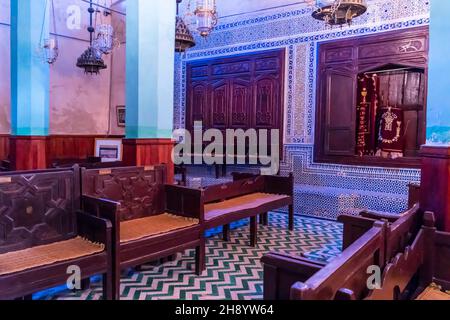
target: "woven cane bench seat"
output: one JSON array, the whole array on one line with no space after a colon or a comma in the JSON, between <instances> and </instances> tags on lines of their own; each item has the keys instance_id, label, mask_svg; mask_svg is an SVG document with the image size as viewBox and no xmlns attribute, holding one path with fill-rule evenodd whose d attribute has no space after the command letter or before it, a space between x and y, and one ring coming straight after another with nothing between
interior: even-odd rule
<instances>
[{"instance_id":1,"label":"woven cane bench seat","mask_svg":"<svg viewBox=\"0 0 450 320\"><path fill-rule=\"evenodd\" d=\"M124 243L162 234L189 227L194 226L199 224L199 220L177 216L166 213L164 214L138 219L122 222L120 226L120 242Z\"/></svg>"},{"instance_id":2,"label":"woven cane bench seat","mask_svg":"<svg viewBox=\"0 0 450 320\"><path fill-rule=\"evenodd\" d=\"M105 248L103 244L99 244L93 243L80 237L76 238L41 246L34 247L23 250L1 254L0 257L0 276L11 274L43 266L50 265L55 263L62 262L84 257L103 252Z\"/></svg>"},{"instance_id":3,"label":"woven cane bench seat","mask_svg":"<svg viewBox=\"0 0 450 320\"><path fill-rule=\"evenodd\" d=\"M260 193L255 193L247 195L238 197L232 199L217 203L205 204L205 220L211 220L220 216L239 211L248 209L252 209L257 208L263 205L268 204L274 201L281 200L290 198L289 196L283 195Z\"/></svg>"}]
</instances>

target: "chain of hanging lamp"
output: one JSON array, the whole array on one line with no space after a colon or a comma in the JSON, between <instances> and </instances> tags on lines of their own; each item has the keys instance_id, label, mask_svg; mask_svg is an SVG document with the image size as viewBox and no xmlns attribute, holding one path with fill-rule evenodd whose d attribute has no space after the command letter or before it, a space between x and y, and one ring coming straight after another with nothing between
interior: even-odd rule
<instances>
[{"instance_id":1,"label":"chain of hanging lamp","mask_svg":"<svg viewBox=\"0 0 450 320\"><path fill-rule=\"evenodd\" d=\"M40 55L43 61L51 65L55 63L59 55L59 46L56 25L55 8L54 4L54 0L46 0L44 13L40 36L39 47ZM51 5L52 19L53 24L54 38L49 36L48 38L44 37L45 28L45 24L47 16L47 11L49 4Z\"/></svg>"},{"instance_id":2,"label":"chain of hanging lamp","mask_svg":"<svg viewBox=\"0 0 450 320\"><path fill-rule=\"evenodd\" d=\"M86 74L99 74L101 70L108 68L107 67L103 60L101 51L94 47L94 37L95 29L93 25L93 17L95 10L93 7L93 2L94 1L90 0L90 4L88 10L90 18L90 24L88 28L90 43L88 49L82 53L82 55L78 58L76 66L80 68L84 69Z\"/></svg>"}]
</instances>

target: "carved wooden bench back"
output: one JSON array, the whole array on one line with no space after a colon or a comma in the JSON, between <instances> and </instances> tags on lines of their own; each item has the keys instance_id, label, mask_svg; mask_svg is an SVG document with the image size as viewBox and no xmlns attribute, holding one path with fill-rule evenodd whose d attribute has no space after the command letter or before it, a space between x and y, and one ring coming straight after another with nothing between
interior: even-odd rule
<instances>
[{"instance_id":1,"label":"carved wooden bench back","mask_svg":"<svg viewBox=\"0 0 450 320\"><path fill-rule=\"evenodd\" d=\"M423 213L420 209L419 203L415 205L415 206L404 213L401 218L400 218L389 226L387 233L386 258L386 262L390 262L391 259L398 253L404 251L407 246L411 244L420 230L422 226L423 218Z\"/></svg>"},{"instance_id":2,"label":"carved wooden bench back","mask_svg":"<svg viewBox=\"0 0 450 320\"><path fill-rule=\"evenodd\" d=\"M387 224L382 222L376 222L373 228L371 229L329 264L315 274L304 283L299 282L292 287L291 294L293 299L304 300L340 300L363 299L369 295L370 291L367 285L367 281L369 277L367 271L369 266L380 266L384 265L385 241Z\"/></svg>"},{"instance_id":3,"label":"carved wooden bench back","mask_svg":"<svg viewBox=\"0 0 450 320\"><path fill-rule=\"evenodd\" d=\"M153 167L131 167L123 168L82 170L82 194L99 198L103 198L121 203L120 211L121 221L126 221L163 213L165 201L164 196L164 185L166 182L166 170L165 166L157 166Z\"/></svg>"},{"instance_id":4,"label":"carved wooden bench back","mask_svg":"<svg viewBox=\"0 0 450 320\"><path fill-rule=\"evenodd\" d=\"M7 252L22 250L27 248L65 240L75 237L77 233L76 226L76 211L79 207L80 201L79 168L75 167L71 169L27 172L15 172L0 174L0 254Z\"/></svg>"},{"instance_id":5,"label":"carved wooden bench back","mask_svg":"<svg viewBox=\"0 0 450 320\"><path fill-rule=\"evenodd\" d=\"M204 203L209 203L227 200L239 196L241 196L258 192L264 192L265 184L265 176L258 176L254 178L245 179L232 182L220 185L216 185L208 187L204 191Z\"/></svg>"}]
</instances>

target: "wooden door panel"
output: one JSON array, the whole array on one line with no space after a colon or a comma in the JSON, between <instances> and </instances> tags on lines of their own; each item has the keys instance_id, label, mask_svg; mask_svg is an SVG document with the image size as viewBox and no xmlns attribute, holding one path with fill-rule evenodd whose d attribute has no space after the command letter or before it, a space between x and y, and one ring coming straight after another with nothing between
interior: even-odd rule
<instances>
[{"instance_id":1,"label":"wooden door panel","mask_svg":"<svg viewBox=\"0 0 450 320\"><path fill-rule=\"evenodd\" d=\"M346 69L333 69L325 71L326 80L325 95L326 110L325 145L325 155L355 155L356 129L355 124L356 93L354 84L356 80L354 74Z\"/></svg>"},{"instance_id":2,"label":"wooden door panel","mask_svg":"<svg viewBox=\"0 0 450 320\"><path fill-rule=\"evenodd\" d=\"M231 108L230 124L229 128L239 128L246 129L252 127L251 119L252 111L252 85L251 81L242 80L240 79L234 79L232 85Z\"/></svg>"},{"instance_id":3,"label":"wooden door panel","mask_svg":"<svg viewBox=\"0 0 450 320\"><path fill-rule=\"evenodd\" d=\"M224 81L218 81L212 85L211 96L211 127L217 129L226 129L228 126L228 112L230 109L230 88L229 81L228 80Z\"/></svg>"},{"instance_id":4,"label":"wooden door panel","mask_svg":"<svg viewBox=\"0 0 450 320\"><path fill-rule=\"evenodd\" d=\"M204 128L209 127L209 119L208 115L210 114L209 105L209 98L208 100L209 93L208 84L205 82L195 82L188 88L188 93L187 118L187 129L191 131L193 128L194 122L199 121L203 122Z\"/></svg>"},{"instance_id":5,"label":"wooden door panel","mask_svg":"<svg viewBox=\"0 0 450 320\"><path fill-rule=\"evenodd\" d=\"M193 122L203 120L204 124L204 129L213 128L223 131L227 129L276 129L280 130L280 143L281 149L283 143L284 95L285 49L277 49L268 51L230 57L209 59L187 63L187 110L186 127L191 131L193 127Z\"/></svg>"},{"instance_id":6,"label":"wooden door panel","mask_svg":"<svg viewBox=\"0 0 450 320\"><path fill-rule=\"evenodd\" d=\"M277 116L282 108L279 97L280 95L280 89L279 82L276 78L272 77L262 77L255 81L255 97L256 101L255 110L255 118L254 125L256 129L263 128L276 128L278 116Z\"/></svg>"}]
</instances>

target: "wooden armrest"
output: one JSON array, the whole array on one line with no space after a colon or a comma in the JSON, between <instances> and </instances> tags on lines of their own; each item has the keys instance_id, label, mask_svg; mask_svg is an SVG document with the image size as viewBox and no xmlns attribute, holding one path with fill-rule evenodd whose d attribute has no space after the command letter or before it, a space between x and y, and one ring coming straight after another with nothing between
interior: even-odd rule
<instances>
[{"instance_id":1,"label":"wooden armrest","mask_svg":"<svg viewBox=\"0 0 450 320\"><path fill-rule=\"evenodd\" d=\"M340 215L337 220L338 222L343 223L344 227L343 240L343 251L351 245L368 231L372 228L374 224L377 220L363 217L359 216L347 215Z\"/></svg>"},{"instance_id":2,"label":"wooden armrest","mask_svg":"<svg viewBox=\"0 0 450 320\"><path fill-rule=\"evenodd\" d=\"M115 220L119 217L116 217L117 211L121 204L117 202L112 201L105 199L97 198L92 196L82 195L82 207L84 212L91 214L91 215L108 219L114 224Z\"/></svg>"},{"instance_id":3,"label":"wooden armrest","mask_svg":"<svg viewBox=\"0 0 450 320\"><path fill-rule=\"evenodd\" d=\"M370 230L374 223L375 223L376 219L366 218L366 217L344 214L339 216L338 217L337 221L344 224L351 224L363 226L368 226Z\"/></svg>"},{"instance_id":4,"label":"wooden armrest","mask_svg":"<svg viewBox=\"0 0 450 320\"><path fill-rule=\"evenodd\" d=\"M377 220L386 220L391 223L395 222L396 221L401 217L393 214L391 214L373 211L369 211L365 210L360 213L360 216L365 218Z\"/></svg>"},{"instance_id":5,"label":"wooden armrest","mask_svg":"<svg viewBox=\"0 0 450 320\"><path fill-rule=\"evenodd\" d=\"M108 220L97 217L81 211L77 211L77 218L78 234L94 242L99 242L104 244L109 245L111 241L112 223Z\"/></svg>"},{"instance_id":6,"label":"wooden armrest","mask_svg":"<svg viewBox=\"0 0 450 320\"><path fill-rule=\"evenodd\" d=\"M264 176L265 182L265 192L275 194L279 194L288 195L293 197L294 195L294 177L292 173L290 173L290 175L286 177L278 175L266 176Z\"/></svg>"},{"instance_id":7,"label":"wooden armrest","mask_svg":"<svg viewBox=\"0 0 450 320\"><path fill-rule=\"evenodd\" d=\"M302 257L276 253L270 253L265 255L264 255L261 261L263 264L268 265L282 269L286 269L293 273L296 273L311 276L326 266L328 264L322 262L316 261L306 258ZM298 280L302 281L301 279Z\"/></svg>"},{"instance_id":8,"label":"wooden armrest","mask_svg":"<svg viewBox=\"0 0 450 320\"><path fill-rule=\"evenodd\" d=\"M290 296L291 286L299 281L306 281L325 267L325 264L300 257L274 253L268 253L261 260L264 266L264 300L288 300Z\"/></svg>"},{"instance_id":9,"label":"wooden armrest","mask_svg":"<svg viewBox=\"0 0 450 320\"><path fill-rule=\"evenodd\" d=\"M193 189L182 186L165 184L166 211L172 214L190 218L198 219L203 224L204 218L203 191L198 189Z\"/></svg>"}]
</instances>

